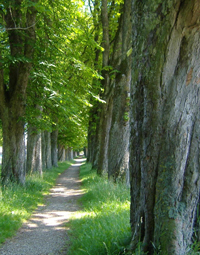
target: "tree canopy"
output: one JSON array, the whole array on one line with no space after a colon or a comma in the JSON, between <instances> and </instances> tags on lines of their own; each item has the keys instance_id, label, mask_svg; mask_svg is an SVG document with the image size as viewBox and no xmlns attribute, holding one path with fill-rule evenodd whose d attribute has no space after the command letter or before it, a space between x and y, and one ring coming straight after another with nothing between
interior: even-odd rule
<instances>
[{"instance_id":1,"label":"tree canopy","mask_svg":"<svg viewBox=\"0 0 200 255\"><path fill-rule=\"evenodd\" d=\"M94 68L94 55L95 49L100 47L94 39L92 31L93 28L91 18L85 10L83 1L67 1L59 0L57 1L16 1L16 6L11 0L1 5L1 30L0 34L1 46L0 62L3 75L4 86L7 86L7 91L9 91L9 66L18 64L31 62L32 66L27 89L26 110L26 114L21 116L28 125L34 125L43 130L47 130L58 129L60 134L59 138L62 144L69 143L70 146L77 147L79 142L81 147L86 145L88 110L91 106L90 101L91 97L95 97L98 100L96 93L97 89L92 86L92 81L95 77L99 80L100 76ZM16 30L16 33L22 34L28 29L27 24L22 22L29 11L30 7L34 7L37 12L35 23L35 36L34 53L31 61L22 51L22 46L18 44L19 52L13 55L8 35L10 31ZM14 20L14 27L6 27L5 20L7 12L12 12L15 7L19 12L21 21L18 22Z\"/></svg>"}]
</instances>

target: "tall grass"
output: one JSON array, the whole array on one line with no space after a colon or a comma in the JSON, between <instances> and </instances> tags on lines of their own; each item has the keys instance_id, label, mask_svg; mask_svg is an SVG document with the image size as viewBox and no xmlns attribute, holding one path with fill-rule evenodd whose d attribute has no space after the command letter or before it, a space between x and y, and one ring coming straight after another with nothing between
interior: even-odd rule
<instances>
[{"instance_id":1,"label":"tall grass","mask_svg":"<svg viewBox=\"0 0 200 255\"><path fill-rule=\"evenodd\" d=\"M6 238L11 237L22 224L25 220L29 218L38 205L42 205L44 198L44 194L47 194L49 190L55 183L55 181L59 174L61 173L69 167L71 163L66 161L67 162L59 163L57 168L53 168L49 170L44 170L42 178L36 174L30 175L32 176L27 176L25 186L18 185L14 183L9 185L1 191L0 196L0 244L5 241Z\"/></svg>"},{"instance_id":2,"label":"tall grass","mask_svg":"<svg viewBox=\"0 0 200 255\"><path fill-rule=\"evenodd\" d=\"M101 255L112 255L123 254L126 247L130 242L131 235L130 224L130 205L129 190L123 183L115 184L103 177L98 177L92 169L90 164L84 164L81 168L80 176L83 184L82 187L84 189L85 193L80 200L82 211L79 211L76 215L70 222L71 243L68 255L78 255L85 254L92 255L96 254Z\"/></svg>"}]
</instances>

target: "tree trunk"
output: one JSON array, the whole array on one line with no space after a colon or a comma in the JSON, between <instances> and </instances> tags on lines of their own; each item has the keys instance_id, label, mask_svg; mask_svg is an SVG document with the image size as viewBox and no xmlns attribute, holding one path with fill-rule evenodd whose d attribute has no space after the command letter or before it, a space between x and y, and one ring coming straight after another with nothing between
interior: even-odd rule
<instances>
[{"instance_id":1,"label":"tree trunk","mask_svg":"<svg viewBox=\"0 0 200 255\"><path fill-rule=\"evenodd\" d=\"M51 133L47 131L44 131L42 135L42 162L43 162L42 164L44 169L51 169L52 167L51 150Z\"/></svg>"},{"instance_id":2,"label":"tree trunk","mask_svg":"<svg viewBox=\"0 0 200 255\"><path fill-rule=\"evenodd\" d=\"M47 164L46 160L47 156L46 158L46 144L45 135L45 131L43 131L41 135L42 141L42 165L43 169L47 169L47 165L46 162Z\"/></svg>"},{"instance_id":3,"label":"tree trunk","mask_svg":"<svg viewBox=\"0 0 200 255\"><path fill-rule=\"evenodd\" d=\"M131 71L131 54L126 54L131 48L131 3L129 0L125 0L122 14L120 22L113 52L112 61L114 70L118 70L119 72L112 81L111 87L114 87L113 98L113 102L112 119L110 131L109 136L108 159L108 177L113 178L115 182L117 179L129 181L129 138L130 127L129 124L129 113L130 93Z\"/></svg>"},{"instance_id":4,"label":"tree trunk","mask_svg":"<svg viewBox=\"0 0 200 255\"><path fill-rule=\"evenodd\" d=\"M51 134L51 152L52 162L52 166L57 167L58 167L58 159L57 146L58 134L58 130L54 130Z\"/></svg>"},{"instance_id":5,"label":"tree trunk","mask_svg":"<svg viewBox=\"0 0 200 255\"><path fill-rule=\"evenodd\" d=\"M99 142L100 136L100 127L99 129L100 123L100 110L102 107L102 103L98 102L92 102L93 106L90 110L90 115L88 127L88 150L87 161L91 163L93 169L97 169L98 168L98 164L100 141Z\"/></svg>"},{"instance_id":6,"label":"tree trunk","mask_svg":"<svg viewBox=\"0 0 200 255\"><path fill-rule=\"evenodd\" d=\"M42 135L40 131L37 135L36 140L35 153L34 157L35 155L35 166L34 171L39 173L40 177L41 176L43 175L42 160Z\"/></svg>"},{"instance_id":7,"label":"tree trunk","mask_svg":"<svg viewBox=\"0 0 200 255\"><path fill-rule=\"evenodd\" d=\"M66 155L65 151L65 147L64 146L59 144L58 147L58 160L62 162L66 161L65 160L65 155Z\"/></svg>"},{"instance_id":8,"label":"tree trunk","mask_svg":"<svg viewBox=\"0 0 200 255\"><path fill-rule=\"evenodd\" d=\"M74 149L70 148L68 150L68 158L69 160L73 160L73 150Z\"/></svg>"},{"instance_id":9,"label":"tree trunk","mask_svg":"<svg viewBox=\"0 0 200 255\"><path fill-rule=\"evenodd\" d=\"M21 184L25 184L25 156L24 151L25 153L24 138L24 123L21 121L19 121L18 115L15 110L11 111L12 110L5 109L5 110L2 115L3 115L2 121L3 125L3 147L2 168L1 173L2 183L3 185L7 185L10 181L17 182Z\"/></svg>"},{"instance_id":10,"label":"tree trunk","mask_svg":"<svg viewBox=\"0 0 200 255\"><path fill-rule=\"evenodd\" d=\"M110 44L109 35L109 24L108 9L108 5L107 0L102 0L102 16L103 38L103 49L104 47L103 56L103 63L102 67L103 69L102 74L103 78L102 82L102 86L105 92L103 98L106 102L106 104L103 104L101 108L100 123L98 135L99 135L98 142L99 140L99 149L97 171L97 172L100 176L103 172L108 170L108 162L107 153L109 138L109 134L111 122L112 108L112 102L111 95L110 95L112 91L110 88L110 82L109 73L106 67L109 65Z\"/></svg>"},{"instance_id":11,"label":"tree trunk","mask_svg":"<svg viewBox=\"0 0 200 255\"><path fill-rule=\"evenodd\" d=\"M42 164L42 135L40 130L33 124L29 123L28 131L27 146L27 156L26 171L27 173L38 172L42 177L42 171L43 167ZM37 105L33 106L41 111L43 109ZM42 117L39 115L34 118L39 119Z\"/></svg>"},{"instance_id":12,"label":"tree trunk","mask_svg":"<svg viewBox=\"0 0 200 255\"><path fill-rule=\"evenodd\" d=\"M88 147L84 147L84 157L87 158L88 156Z\"/></svg>"},{"instance_id":13,"label":"tree trunk","mask_svg":"<svg viewBox=\"0 0 200 255\"><path fill-rule=\"evenodd\" d=\"M0 67L0 116L2 121L3 133L3 157L1 178L3 185L11 181L15 181L24 185L25 179L25 167L24 144L24 124L23 117L25 112L26 98L26 90L29 76L32 64L31 63L31 59L33 58L35 37L35 27L36 11L33 5L27 9L26 16L22 11L22 1L18 0L15 4L10 3L8 7L6 2L4 7L7 8L4 18L9 44L10 52L12 61L9 66L9 70L5 70L9 77L9 82L7 82L3 72L3 66ZM28 28L23 30L17 28L22 26ZM27 59L28 61L18 60L21 58Z\"/></svg>"},{"instance_id":14,"label":"tree trunk","mask_svg":"<svg viewBox=\"0 0 200 255\"><path fill-rule=\"evenodd\" d=\"M200 86L200 47L199 20L200 4L198 0L186 1L169 0L164 3L133 1L133 58L131 96L131 131L130 148L131 206L132 248L136 247L139 241L143 242L143 249L153 255L155 247L162 254L184 255L191 241L196 210L199 197L200 180L199 175L199 158L200 108L199 90Z\"/></svg>"},{"instance_id":15,"label":"tree trunk","mask_svg":"<svg viewBox=\"0 0 200 255\"><path fill-rule=\"evenodd\" d=\"M65 150L65 160L69 160L69 151L68 153L69 148L68 148L66 149Z\"/></svg>"}]
</instances>

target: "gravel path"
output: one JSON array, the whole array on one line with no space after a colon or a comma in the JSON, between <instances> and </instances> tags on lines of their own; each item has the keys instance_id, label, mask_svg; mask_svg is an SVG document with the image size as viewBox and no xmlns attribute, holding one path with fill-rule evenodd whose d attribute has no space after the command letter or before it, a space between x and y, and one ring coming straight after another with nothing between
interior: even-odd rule
<instances>
[{"instance_id":1,"label":"gravel path","mask_svg":"<svg viewBox=\"0 0 200 255\"><path fill-rule=\"evenodd\" d=\"M51 190L49 195L48 195L44 206L40 206L26 223L22 227L12 239L7 239L3 246L0 249L0 254L3 255L62 255L67 254L67 241L69 240L65 224L73 214L73 213L79 209L76 200L83 194L80 188L79 173L79 167L83 161L83 159L76 159L75 164L71 166L63 173L58 178L55 186Z\"/></svg>"}]
</instances>

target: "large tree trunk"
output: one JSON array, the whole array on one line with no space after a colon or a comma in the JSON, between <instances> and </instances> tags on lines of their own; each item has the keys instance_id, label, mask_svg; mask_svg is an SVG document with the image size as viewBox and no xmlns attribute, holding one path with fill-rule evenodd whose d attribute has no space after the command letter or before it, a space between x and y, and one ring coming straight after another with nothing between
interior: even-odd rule
<instances>
[{"instance_id":1,"label":"large tree trunk","mask_svg":"<svg viewBox=\"0 0 200 255\"><path fill-rule=\"evenodd\" d=\"M200 43L199 22L200 4L198 0L185 1L169 0L162 3L154 1L145 3L140 1L132 1L133 5L133 58L131 100L131 134L130 145L131 199L131 225L133 234L132 247L136 246L139 241L143 242L145 252L149 250L149 254L153 254L155 246L163 254L183 255L190 244L193 231L193 227L198 200L200 183L199 174L199 158L200 108L199 90L200 86Z\"/></svg>"},{"instance_id":2,"label":"large tree trunk","mask_svg":"<svg viewBox=\"0 0 200 255\"><path fill-rule=\"evenodd\" d=\"M129 115L130 93L131 71L131 54L127 54L131 48L131 3L129 0L125 0L122 14L114 47L112 61L114 70L120 71L116 75L112 82L113 91L113 103L112 118L111 127L109 135L108 162L108 177L113 178L115 182L117 179L129 181L129 138L130 127L129 124Z\"/></svg>"},{"instance_id":3,"label":"large tree trunk","mask_svg":"<svg viewBox=\"0 0 200 255\"><path fill-rule=\"evenodd\" d=\"M9 43L11 58L13 60L9 67L9 71L7 69L5 73L9 72L9 83L4 79L3 67L0 68L0 116L2 121L3 133L3 152L2 172L1 176L3 185L10 181L15 181L24 184L25 180L25 168L24 145L24 126L23 117L25 112L26 98L26 90L31 67L30 61L33 57L35 36L35 24L36 12L33 6L27 9L26 16L21 10L22 1L18 0L13 5L9 3L9 7L5 2L5 8L7 8L6 14L4 17ZM18 57L28 59L28 62L21 61ZM23 30L19 29L20 26L27 27L27 28Z\"/></svg>"},{"instance_id":4,"label":"large tree trunk","mask_svg":"<svg viewBox=\"0 0 200 255\"><path fill-rule=\"evenodd\" d=\"M11 110L6 109L2 115L3 115L2 121L3 125L3 149L2 168L1 172L2 184L5 185L11 181L15 181L19 183L24 184L25 182L25 156L24 151L25 153L24 138L24 123L21 121L19 121L19 117L15 110L11 111Z\"/></svg>"}]
</instances>

